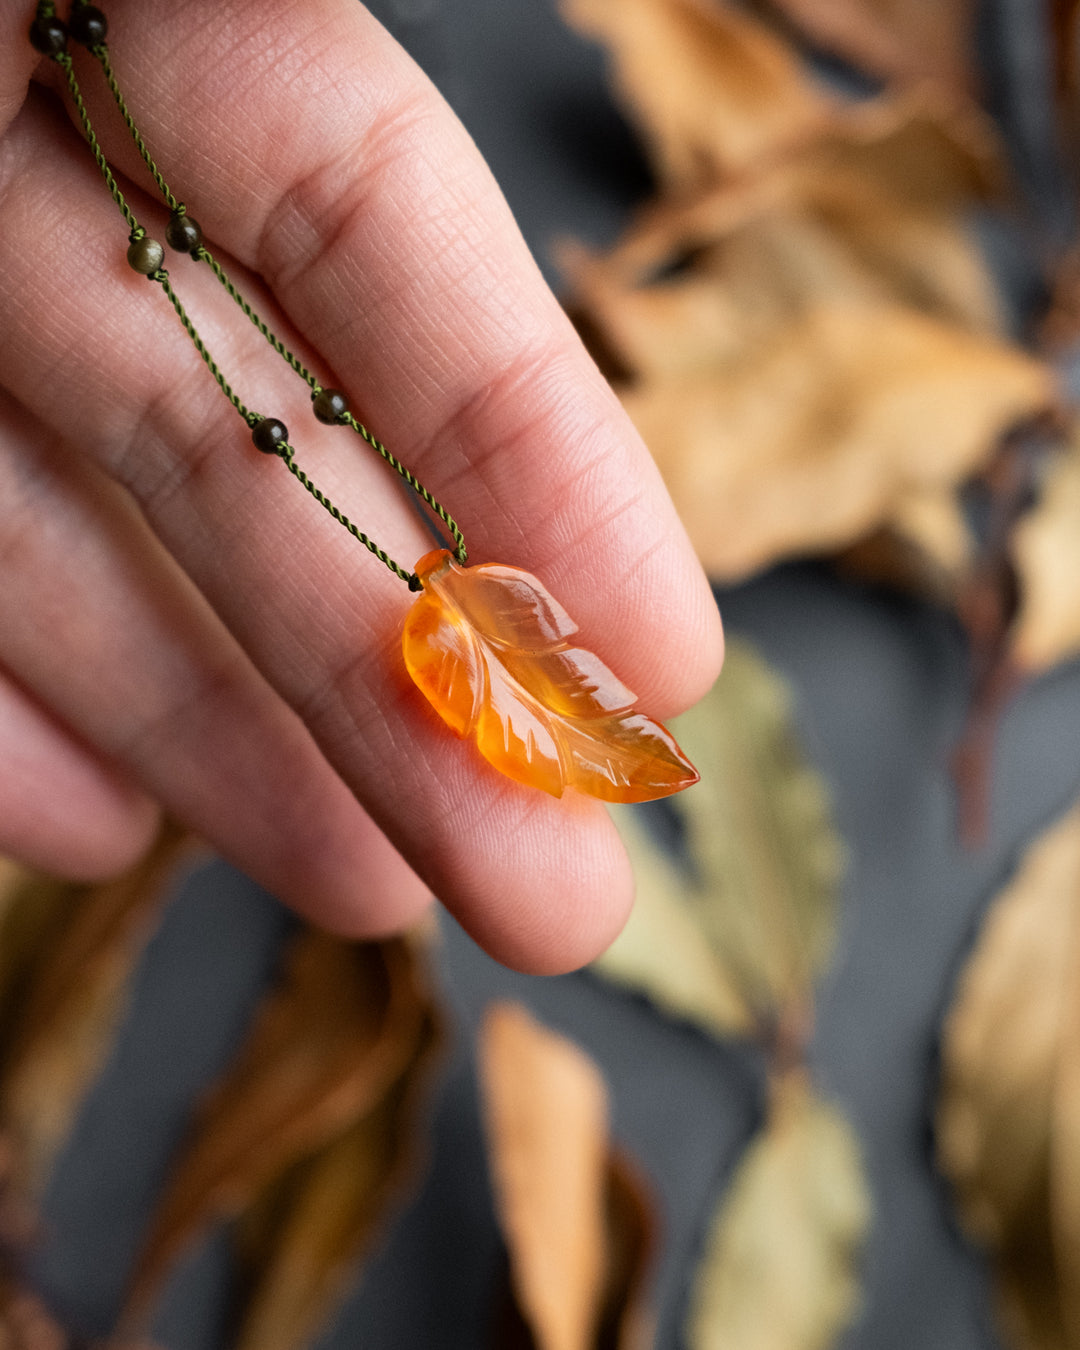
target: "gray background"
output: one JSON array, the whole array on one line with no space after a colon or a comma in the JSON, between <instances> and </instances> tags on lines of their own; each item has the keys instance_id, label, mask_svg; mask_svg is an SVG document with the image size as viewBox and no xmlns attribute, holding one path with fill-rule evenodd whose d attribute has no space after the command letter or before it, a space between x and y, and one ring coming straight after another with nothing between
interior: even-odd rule
<instances>
[{"instance_id":1,"label":"gray background","mask_svg":"<svg viewBox=\"0 0 1080 1350\"><path fill-rule=\"evenodd\" d=\"M822 1088L843 1105L861 1137L874 1195L875 1221L865 1258L865 1309L843 1342L851 1350L972 1350L995 1347L984 1266L953 1229L947 1194L931 1168L929 1122L939 1021L985 903L1008 874L1024 841L1080 790L1080 668L1064 668L1025 691L1008 712L998 746L990 845L967 853L956 845L947 758L963 720L967 676L965 646L953 620L918 603L840 582L822 565L790 565L719 597L729 631L751 637L796 687L799 723L809 755L832 785L837 821L851 851L838 958L821 994L813 1064ZM602 1064L611 1086L616 1134L644 1163L662 1200L665 1244L654 1278L663 1350L679 1346L686 1289L702 1229L761 1113L762 1069L753 1054L661 1020L643 1001L605 987L587 973L556 979L526 979L497 966L447 922L440 974L456 1024L454 1047L432 1110L431 1163L411 1203L389 1231L324 1344L368 1350L469 1350L484 1345L503 1258L493 1222L477 1112L470 1032L488 998L511 993L579 1041ZM141 1230L198 1092L235 1048L256 997L272 975L289 920L275 901L220 863L188 878L138 973L131 1016L57 1171L46 1203L46 1242L36 1260L36 1275L57 1308L88 1333L108 1329ZM631 136L605 94L600 53L561 27L548 0L383 0L373 6L445 91L499 177L531 247L552 281L550 246L559 237L609 241L649 182ZM1069 228L1068 197L1051 146L1041 6L1032 0L984 5L979 32L990 105L1003 121L1032 204L1029 220L979 222L1023 329L1040 290L1030 259ZM178 1271L161 1309L156 1335L171 1350L205 1350L227 1344L229 1258L225 1235L217 1234Z\"/></svg>"}]
</instances>

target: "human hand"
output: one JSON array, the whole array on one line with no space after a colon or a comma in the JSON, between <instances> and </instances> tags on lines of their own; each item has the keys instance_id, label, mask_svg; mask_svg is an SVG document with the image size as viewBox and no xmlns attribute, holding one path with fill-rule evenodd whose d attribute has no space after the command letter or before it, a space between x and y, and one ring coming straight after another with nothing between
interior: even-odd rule
<instances>
[{"instance_id":1,"label":"human hand","mask_svg":"<svg viewBox=\"0 0 1080 1350\"><path fill-rule=\"evenodd\" d=\"M0 849L57 871L90 877L124 865L148 842L160 804L287 903L338 931L370 935L401 928L436 894L495 958L545 973L580 966L614 938L632 900L630 869L603 806L571 793L559 801L501 778L437 720L404 673L399 635L412 595L291 481L278 459L256 451L158 290L126 266L126 229L63 98L56 68L29 47L30 4L3 0L0 24L0 558ZM696 700L715 678L723 646L716 608L649 456L540 277L474 145L424 76L361 6L346 0L259 4L113 0L106 8L112 63L150 149L247 299L324 383L345 390L355 411L459 520L474 562L501 561L538 574L651 716L668 717ZM389 470L352 435L314 422L306 388L264 345L203 267L171 254L166 265L210 352L248 405L284 420L310 476L369 534L408 567L432 546ZM159 239L167 216L87 52L72 50L91 115L138 219Z\"/></svg>"}]
</instances>

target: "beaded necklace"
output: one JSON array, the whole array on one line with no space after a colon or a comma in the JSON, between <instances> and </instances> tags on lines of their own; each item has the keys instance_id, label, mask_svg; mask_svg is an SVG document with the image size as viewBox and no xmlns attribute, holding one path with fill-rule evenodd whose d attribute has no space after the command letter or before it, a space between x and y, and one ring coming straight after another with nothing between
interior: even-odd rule
<instances>
[{"instance_id":1,"label":"beaded necklace","mask_svg":"<svg viewBox=\"0 0 1080 1350\"><path fill-rule=\"evenodd\" d=\"M403 656L409 675L444 722L461 737L471 739L490 765L517 781L560 797L567 786L610 801L640 801L664 796L697 782L697 773L667 730L635 708L635 697L593 653L573 643L578 626L536 577L520 569L494 564L468 567L464 536L452 516L418 480L351 412L344 392L326 386L286 347L241 295L207 245L201 227L170 188L139 131L111 67L105 14L87 0L73 0L67 24L57 16L55 0L39 0L28 36L34 47L60 67L99 172L128 227L127 264L161 288L210 374L247 427L256 450L281 459L292 474L335 520L418 595L404 621ZM99 142L84 101L69 48L71 38L93 55L138 151L170 213L164 241L172 251L206 264L235 303L282 359L310 387L313 415L323 424L349 427L402 478L452 537L453 547L432 550L409 572L359 529L300 468L284 422L248 408L218 367L173 288L165 263L165 247L146 233L127 202Z\"/></svg>"}]
</instances>

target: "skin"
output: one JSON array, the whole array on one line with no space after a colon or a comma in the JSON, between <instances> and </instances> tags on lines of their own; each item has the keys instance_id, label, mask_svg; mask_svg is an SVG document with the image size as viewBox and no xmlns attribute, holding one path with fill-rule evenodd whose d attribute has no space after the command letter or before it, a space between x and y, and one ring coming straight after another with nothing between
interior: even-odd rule
<instances>
[{"instance_id":1,"label":"skin","mask_svg":"<svg viewBox=\"0 0 1080 1350\"><path fill-rule=\"evenodd\" d=\"M53 67L25 41L32 5L0 0L0 727L0 851L74 877L101 877L128 865L151 840L161 808L207 837L222 854L314 921L354 936L393 932L415 919L434 893L497 960L534 973L570 970L592 958L618 934L632 899L632 875L603 806L571 792L559 801L504 780L436 720L404 673L399 640L411 593L310 500L276 458L259 454L184 335L160 289L126 267L126 228L76 128ZM225 268L278 335L375 430L459 520L474 562L505 561L538 574L651 716L674 716L707 691L722 661L722 630L710 592L648 454L539 275L485 164L428 79L355 1L114 0L107 5L111 60L144 137ZM303 385L265 345L202 266L170 253L165 266L212 354L248 406L286 421L301 464L362 528L408 568L432 545L389 472L352 434L316 423ZM87 53L75 55L90 112L137 218L159 240L167 217Z\"/></svg>"}]
</instances>

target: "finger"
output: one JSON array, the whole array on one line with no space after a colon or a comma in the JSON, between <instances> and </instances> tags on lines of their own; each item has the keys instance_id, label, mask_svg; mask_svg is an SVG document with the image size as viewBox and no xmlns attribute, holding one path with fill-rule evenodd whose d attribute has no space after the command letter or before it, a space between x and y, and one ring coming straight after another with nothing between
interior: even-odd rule
<instances>
[{"instance_id":1,"label":"finger","mask_svg":"<svg viewBox=\"0 0 1080 1350\"><path fill-rule=\"evenodd\" d=\"M77 881L101 880L131 866L152 843L159 816L153 803L127 779L74 737L20 688L6 673L0 670L0 853L28 866Z\"/></svg>"},{"instance_id":2,"label":"finger","mask_svg":"<svg viewBox=\"0 0 1080 1350\"><path fill-rule=\"evenodd\" d=\"M4 377L58 429L80 427L80 446L125 478L157 529L276 688L303 714L324 751L393 842L482 943L509 964L545 971L579 965L611 940L624 918L632 889L626 859L604 812L590 802L557 803L503 781L437 726L404 677L398 644L407 593L367 558L311 501L282 481L283 467L238 445L228 409L181 333L162 320L145 283L118 265L114 216L82 148L37 108L24 115L11 150L0 216L13 248L5 283L10 321L0 335ZM389 546L420 549L415 524L401 509L387 477L374 472L351 448L322 464L333 492L353 478ZM200 329L255 404L280 385L280 367L269 377L241 348L234 319L215 310L214 294L200 299ZM52 372L47 398L40 388L41 370Z\"/></svg>"},{"instance_id":3,"label":"finger","mask_svg":"<svg viewBox=\"0 0 1080 1350\"><path fill-rule=\"evenodd\" d=\"M93 865L93 839L104 857L146 838L154 812L103 760L120 766L171 812L313 920L351 933L387 932L409 923L430 895L323 759L294 714L277 698L114 487L48 442L34 421L4 399L0 404L0 552L6 583L0 590L0 627L7 666L54 714L50 717L8 683L0 707L0 727L14 756L0 753L0 802L18 796L20 780L30 778L17 812L0 810L22 853L54 849L64 872ZM55 724L58 714L87 746L84 750Z\"/></svg>"},{"instance_id":4,"label":"finger","mask_svg":"<svg viewBox=\"0 0 1080 1350\"><path fill-rule=\"evenodd\" d=\"M223 248L263 276L296 326L318 350L376 430L461 521L476 559L515 563L538 573L566 604L604 656L657 716L665 716L694 702L716 677L722 642L713 599L647 452L539 275L494 182L469 139L425 77L361 5L324 0L304 5L148 5L119 0L111 8L110 47L131 101L149 121L155 151L173 185ZM148 180L128 137L109 140L136 183Z\"/></svg>"}]
</instances>

